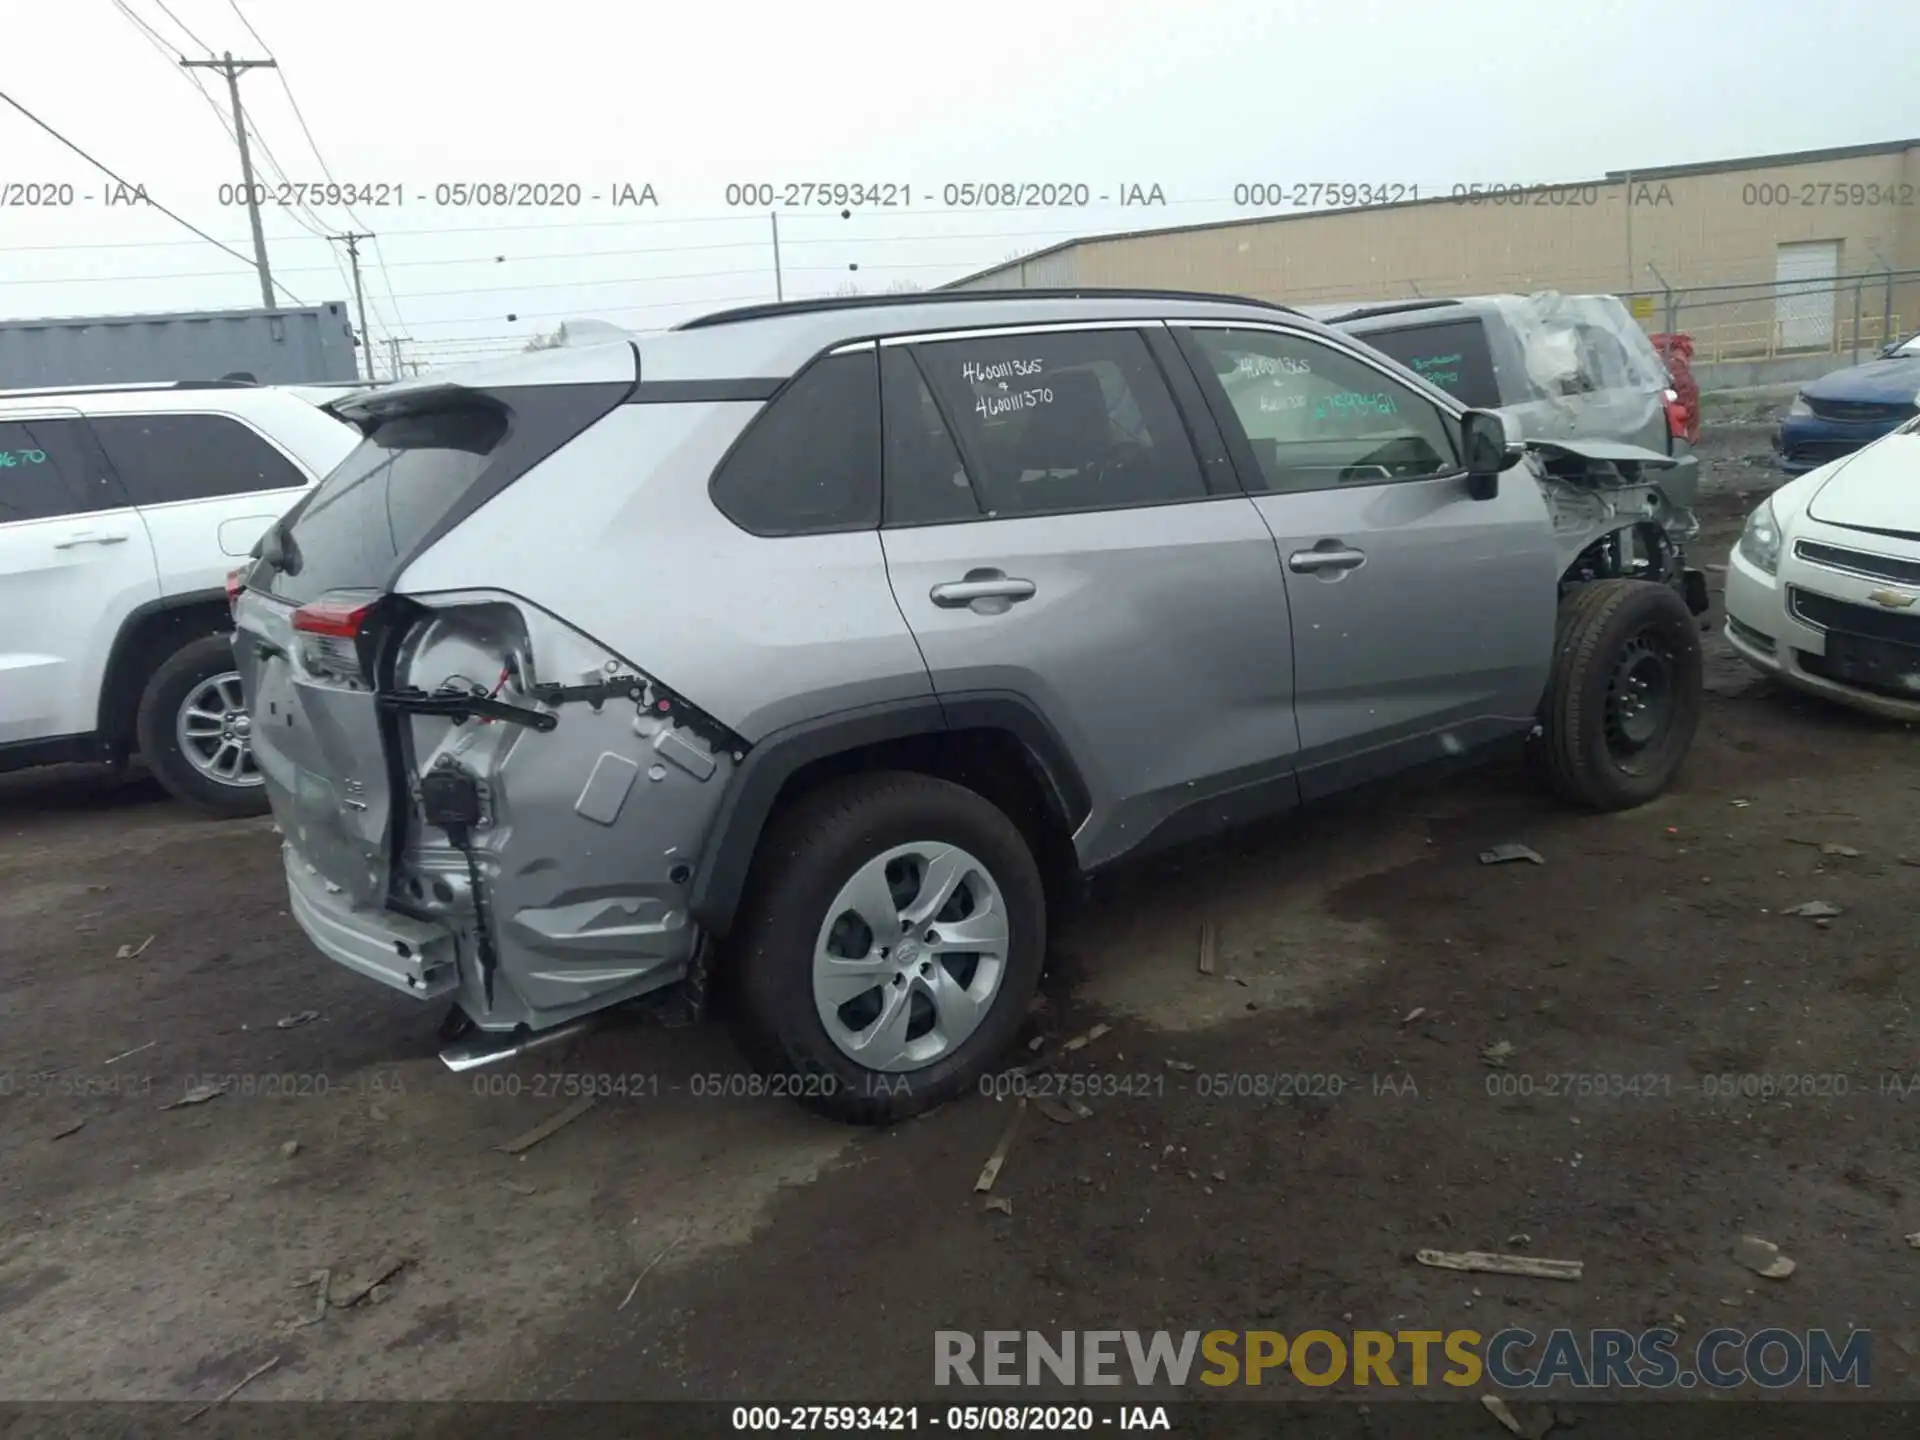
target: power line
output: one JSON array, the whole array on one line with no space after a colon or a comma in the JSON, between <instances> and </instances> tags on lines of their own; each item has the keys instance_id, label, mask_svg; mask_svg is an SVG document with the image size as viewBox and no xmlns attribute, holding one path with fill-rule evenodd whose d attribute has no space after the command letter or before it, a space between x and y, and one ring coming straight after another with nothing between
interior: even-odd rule
<instances>
[{"instance_id":1,"label":"power line","mask_svg":"<svg viewBox=\"0 0 1920 1440\"><path fill-rule=\"evenodd\" d=\"M17 111L58 142L129 191L141 189L123 178L5 92L0 90L0 99ZM149 197L147 204L205 241L252 268L254 263L239 252L230 248L174 212ZM278 286L297 306L306 304L284 286Z\"/></svg>"},{"instance_id":2,"label":"power line","mask_svg":"<svg viewBox=\"0 0 1920 1440\"><path fill-rule=\"evenodd\" d=\"M213 55L212 49L178 18L163 0L154 0L157 7L197 46L203 50L209 55Z\"/></svg>"},{"instance_id":3,"label":"power line","mask_svg":"<svg viewBox=\"0 0 1920 1440\"><path fill-rule=\"evenodd\" d=\"M330 183L338 183L298 102L284 67L277 67L275 72L298 124L323 174ZM400 328L405 328L405 320L388 276L383 252L376 236L373 236L373 253ZM229 5L248 33L263 52L274 58L272 49L240 8L237 0L229 0ZM344 201L341 206L351 221L363 231L371 233L371 227ZM376 319L380 318L376 298L375 309ZM387 327L391 336L393 327Z\"/></svg>"},{"instance_id":4,"label":"power line","mask_svg":"<svg viewBox=\"0 0 1920 1440\"><path fill-rule=\"evenodd\" d=\"M764 267L739 266L720 270L661 275L621 276L549 282L505 282L496 286L437 292L411 292L410 298L487 293L509 293L521 289L563 288L572 285L638 284L764 274ZM31 277L0 279L0 286L126 283L223 278L225 272L173 271L132 275L91 275L68 277ZM914 262L859 262L860 272L870 271L948 268L964 262L949 260ZM338 274L338 266L275 267L279 274ZM846 265L785 265L787 272L847 273ZM437 268L460 264L495 263L490 256L485 262L473 260L395 262L397 266L431 266ZM572 260L576 256L527 257L531 259ZM624 256L629 252L601 252L613 256Z\"/></svg>"},{"instance_id":5,"label":"power line","mask_svg":"<svg viewBox=\"0 0 1920 1440\"><path fill-rule=\"evenodd\" d=\"M111 0L115 7L168 62L168 69L182 76L215 115L227 140L234 141L237 137L225 114L194 72L175 63L176 58L157 31L145 22L139 14L132 10L126 0ZM248 123L249 132L260 147L269 166L284 181L285 175L255 123ZM292 208L283 205L289 216L315 238L323 239L327 236L324 222L317 228L310 225ZM330 257L333 261L333 271L346 285L347 279L337 259L330 250ZM169 16L199 44L197 37L168 10Z\"/></svg>"},{"instance_id":6,"label":"power line","mask_svg":"<svg viewBox=\"0 0 1920 1440\"><path fill-rule=\"evenodd\" d=\"M805 245L914 244L948 240L993 240L1066 236L1101 239L1103 234L1073 227L1039 230L849 237L782 237L783 248ZM614 250L592 251L535 252L512 259L567 259L596 255L662 254L724 249L767 249L766 239L653 246L633 245ZM167 247L191 242L134 241L130 242L93 242L71 245L0 246L0 254L42 250L80 250ZM478 226L388 230L381 232L389 238L493 233L513 229L559 229L564 227L498 227ZM641 222L586 222L581 222L582 228L600 224L624 224ZM741 217L741 223L758 223L763 217ZM444 263L436 261L401 261L394 264ZM476 261L493 257L471 257Z\"/></svg>"}]
</instances>

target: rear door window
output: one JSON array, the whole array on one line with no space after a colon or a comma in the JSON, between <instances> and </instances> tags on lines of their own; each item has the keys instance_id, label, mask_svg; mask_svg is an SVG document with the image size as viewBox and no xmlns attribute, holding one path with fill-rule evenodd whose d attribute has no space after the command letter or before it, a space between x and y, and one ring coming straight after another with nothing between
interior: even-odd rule
<instances>
[{"instance_id":1,"label":"rear door window","mask_svg":"<svg viewBox=\"0 0 1920 1440\"><path fill-rule=\"evenodd\" d=\"M1353 332L1354 338L1393 358L1430 383L1450 393L1472 408L1495 408L1502 402L1484 324L1472 318L1396 329Z\"/></svg>"},{"instance_id":2,"label":"rear door window","mask_svg":"<svg viewBox=\"0 0 1920 1440\"><path fill-rule=\"evenodd\" d=\"M92 416L91 425L133 504L142 506L303 487L308 478L283 454L253 430L232 417L210 414L117 414Z\"/></svg>"},{"instance_id":3,"label":"rear door window","mask_svg":"<svg viewBox=\"0 0 1920 1440\"><path fill-rule=\"evenodd\" d=\"M0 419L0 524L86 514L126 506L127 500L81 418Z\"/></svg>"},{"instance_id":4,"label":"rear door window","mask_svg":"<svg viewBox=\"0 0 1920 1440\"><path fill-rule=\"evenodd\" d=\"M889 347L882 352L881 368L885 435L884 464L885 497L884 524L891 527L935 524L981 518L981 507L966 468L913 356L905 348Z\"/></svg>"},{"instance_id":5,"label":"rear door window","mask_svg":"<svg viewBox=\"0 0 1920 1440\"><path fill-rule=\"evenodd\" d=\"M992 517L1115 509L1202 500L1209 495L1188 432L1144 338L1133 330L1089 330L991 336L930 343L915 347L918 363L959 445L985 514Z\"/></svg>"},{"instance_id":6,"label":"rear door window","mask_svg":"<svg viewBox=\"0 0 1920 1440\"><path fill-rule=\"evenodd\" d=\"M785 387L752 422L714 476L709 492L716 507L742 529L760 536L791 536L876 528L881 510L880 404L875 354L871 348L817 360Z\"/></svg>"},{"instance_id":7,"label":"rear door window","mask_svg":"<svg viewBox=\"0 0 1920 1440\"><path fill-rule=\"evenodd\" d=\"M284 523L286 562L265 575L267 590L285 599L303 604L333 589L374 589L386 586L397 563L457 506L485 469L508 428L504 411L478 402L397 416L379 423L341 464L328 474Z\"/></svg>"}]
</instances>

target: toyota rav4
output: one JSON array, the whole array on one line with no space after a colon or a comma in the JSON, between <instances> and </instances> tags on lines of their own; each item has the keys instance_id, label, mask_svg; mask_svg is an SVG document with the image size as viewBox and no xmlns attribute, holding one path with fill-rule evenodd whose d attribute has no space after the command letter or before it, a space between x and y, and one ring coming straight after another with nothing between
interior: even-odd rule
<instances>
[{"instance_id":1,"label":"toyota rav4","mask_svg":"<svg viewBox=\"0 0 1920 1440\"><path fill-rule=\"evenodd\" d=\"M1048 911L1094 871L1417 766L1519 741L1556 791L1591 808L1631 807L1664 789L1683 759L1699 716L1704 587L1675 542L1693 523L1657 484L1671 457L1622 443L1530 440L1348 336L1277 305L1161 292L1017 292L792 303L710 315L672 330L408 382L335 404L364 441L270 533L236 597L236 648L254 718L254 752L282 832L293 915L324 954L417 999L453 1001L444 1059L461 1069L572 1031L608 1006L670 988L695 1002L722 979L749 1056L820 1110L859 1122L907 1115L965 1089L1016 1035L1041 970Z\"/></svg>"}]
</instances>

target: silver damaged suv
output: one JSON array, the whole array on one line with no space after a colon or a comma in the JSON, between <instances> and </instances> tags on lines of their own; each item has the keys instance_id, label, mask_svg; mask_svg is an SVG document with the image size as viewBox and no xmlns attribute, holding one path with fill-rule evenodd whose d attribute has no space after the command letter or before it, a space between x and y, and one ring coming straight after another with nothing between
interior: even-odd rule
<instances>
[{"instance_id":1,"label":"silver damaged suv","mask_svg":"<svg viewBox=\"0 0 1920 1440\"><path fill-rule=\"evenodd\" d=\"M445 1058L458 1069L514 1053L640 995L702 1002L711 974L752 1060L811 1106L852 1121L897 1119L967 1089L1016 1035L1042 968L1048 911L1113 864L1411 769L1517 742L1556 791L1590 808L1630 807L1661 792L1684 759L1700 712L1702 583L1678 545L1690 519L1659 488L1669 456L1615 442L1530 440L1350 337L1275 305L1170 292L1019 292L795 303L714 314L665 333L563 349L348 398L332 407L365 438L267 537L235 597L236 652L255 719L255 754L283 835L292 914L332 959L417 998L453 1001Z\"/></svg>"}]
</instances>

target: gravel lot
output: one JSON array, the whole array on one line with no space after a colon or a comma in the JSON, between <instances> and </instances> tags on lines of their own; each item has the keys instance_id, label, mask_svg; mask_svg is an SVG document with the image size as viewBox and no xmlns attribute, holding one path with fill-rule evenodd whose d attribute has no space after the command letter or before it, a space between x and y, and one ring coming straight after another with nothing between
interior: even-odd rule
<instances>
[{"instance_id":1,"label":"gravel lot","mask_svg":"<svg viewBox=\"0 0 1920 1440\"><path fill-rule=\"evenodd\" d=\"M503 1070L455 1078L431 1058L438 1016L321 961L288 918L271 826L192 819L146 783L71 771L12 776L0 792L0 1323L34 1343L0 1347L0 1399L210 1399L272 1358L248 1398L901 1398L929 1394L935 1329L1624 1326L1652 1323L1872 1327L1875 1392L1911 1395L1920 1204L1915 1107L1886 1077L1918 1077L1920 751L1912 731L1771 690L1711 639L1707 720L1678 790L1646 809L1603 819L1560 811L1503 770L1316 814L1141 876L1070 922L1036 1031L1052 1039L1110 1024L1067 1068L1137 1092L1092 1098L1093 1118L1068 1127L1029 1113L996 1189L1013 1213L985 1212L971 1186L1011 1107L977 1096L885 1133L845 1131L776 1100L722 1095L743 1073L723 1030L628 1023ZM1774 484L1759 426L1729 422L1709 436L1704 562L1718 565L1751 499ZM1410 1263L1414 1248L1513 1249L1520 1233L1534 1254L1584 1260L1578 1284L1447 1273ZM570 1103L555 1075L629 1076L616 1096L517 1156L497 1149ZM1665 1077L1637 1097L1521 1096L1519 1078L1574 1074ZM1342 1076L1342 1093L1294 1102L1209 1076ZM1799 1263L1789 1281L1759 1280L1730 1257L1745 1232L1773 1239ZM1832 1077L1815 1097L1716 1096L1723 1076ZM1546 865L1479 866L1477 852L1507 839L1533 846ZM218 1099L167 1109L201 1076L234 1077ZM1816 898L1844 911L1825 926L1777 912ZM1218 933L1219 974L1195 973L1202 922ZM1503 1071L1481 1058L1499 1040L1514 1047Z\"/></svg>"}]
</instances>

